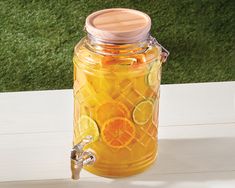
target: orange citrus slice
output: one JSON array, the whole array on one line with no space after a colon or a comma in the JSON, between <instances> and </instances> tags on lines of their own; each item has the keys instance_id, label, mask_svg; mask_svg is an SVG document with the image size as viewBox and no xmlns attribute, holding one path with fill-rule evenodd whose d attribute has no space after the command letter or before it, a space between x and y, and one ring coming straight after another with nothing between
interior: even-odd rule
<instances>
[{"instance_id":1,"label":"orange citrus slice","mask_svg":"<svg viewBox=\"0 0 235 188\"><path fill-rule=\"evenodd\" d=\"M98 140L99 136L99 130L96 122L91 118L85 115L84 115L80 116L80 117L78 121L78 125L76 126L79 126L74 128L78 129L78 137L77 137L75 142L78 143L83 139L88 136L92 136L93 140L94 141Z\"/></svg>"},{"instance_id":2,"label":"orange citrus slice","mask_svg":"<svg viewBox=\"0 0 235 188\"><path fill-rule=\"evenodd\" d=\"M147 123L151 117L153 112L153 101L150 99L146 99L148 100L143 100L137 104L133 111L133 120L136 124L141 125L143 125Z\"/></svg>"},{"instance_id":3,"label":"orange citrus slice","mask_svg":"<svg viewBox=\"0 0 235 188\"><path fill-rule=\"evenodd\" d=\"M98 106L96 110L96 120L101 124L105 122L105 121L114 117L129 117L129 111L128 109L123 103L114 101L110 100L112 101L108 101Z\"/></svg>"},{"instance_id":4,"label":"orange citrus slice","mask_svg":"<svg viewBox=\"0 0 235 188\"><path fill-rule=\"evenodd\" d=\"M113 148L122 148L126 146L132 141L135 136L135 132L136 132L134 124L130 121L128 119L119 117L116 117L106 121L103 126L101 131L101 135L104 142L109 146Z\"/></svg>"},{"instance_id":5,"label":"orange citrus slice","mask_svg":"<svg viewBox=\"0 0 235 188\"><path fill-rule=\"evenodd\" d=\"M154 62L148 75L147 76L147 81L149 86L154 87L160 84L160 78L161 72L160 74L161 68L161 62L159 60L156 62Z\"/></svg>"}]
</instances>

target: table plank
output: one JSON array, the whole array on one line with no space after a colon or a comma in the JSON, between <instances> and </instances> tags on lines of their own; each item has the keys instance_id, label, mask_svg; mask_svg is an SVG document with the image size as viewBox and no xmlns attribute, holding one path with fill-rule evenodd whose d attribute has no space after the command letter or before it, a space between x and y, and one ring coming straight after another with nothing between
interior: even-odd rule
<instances>
[{"instance_id":1,"label":"table plank","mask_svg":"<svg viewBox=\"0 0 235 188\"><path fill-rule=\"evenodd\" d=\"M165 126L170 125L176 125L203 124L207 124L226 123L235 122L235 82L216 82L214 83L185 84L178 84L162 87L162 93L160 103L160 123Z\"/></svg>"},{"instance_id":2,"label":"table plank","mask_svg":"<svg viewBox=\"0 0 235 188\"><path fill-rule=\"evenodd\" d=\"M197 124L214 124L235 122L235 82L218 82L214 83L184 84L161 85L160 114L160 125L163 126ZM30 133L41 132L72 132L73 102L72 90L56 90L54 91L44 91L22 92L0 93L0 134Z\"/></svg>"},{"instance_id":3,"label":"table plank","mask_svg":"<svg viewBox=\"0 0 235 188\"><path fill-rule=\"evenodd\" d=\"M235 142L235 124L229 125L199 125L159 127L159 158L157 163L150 169L146 172L135 177L137 181L140 178L146 178L149 176L156 177L160 174L196 173L213 172L219 172L224 171L229 172L235 170L235 153L233 149ZM69 163L69 154L71 143L72 133L36 133L34 134L1 135L0 140L0 149L1 153L0 158L0 164L1 168L0 175L0 181L32 180L47 179L70 178ZM81 175L82 179L86 177L97 177L87 172L83 171Z\"/></svg>"},{"instance_id":4,"label":"table plank","mask_svg":"<svg viewBox=\"0 0 235 188\"><path fill-rule=\"evenodd\" d=\"M12 182L6 182L0 183L0 188L43 188L47 187L52 188L92 188L96 187L107 188L113 187L111 188L146 188L150 187L159 188L216 188L234 188L235 182L235 171L231 172L215 172L195 173L179 174L175 174L159 175L155 177L145 177L145 179L139 179L135 177L132 177L124 179L116 179L94 178L84 178L79 181L75 181L67 179L55 180L28 181Z\"/></svg>"},{"instance_id":5,"label":"table plank","mask_svg":"<svg viewBox=\"0 0 235 188\"><path fill-rule=\"evenodd\" d=\"M72 90L55 90L53 91L42 91L22 92L0 93L0 134L12 134L27 133L46 132L65 132L63 131L72 132L73 101Z\"/></svg>"}]
</instances>

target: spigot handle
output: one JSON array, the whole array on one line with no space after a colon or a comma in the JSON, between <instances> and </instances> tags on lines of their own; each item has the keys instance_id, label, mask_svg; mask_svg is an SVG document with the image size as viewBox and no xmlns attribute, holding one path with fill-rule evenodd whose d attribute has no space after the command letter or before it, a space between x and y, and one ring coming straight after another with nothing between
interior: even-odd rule
<instances>
[{"instance_id":1,"label":"spigot handle","mask_svg":"<svg viewBox=\"0 0 235 188\"><path fill-rule=\"evenodd\" d=\"M89 165L93 164L96 160L96 157L94 153L90 151L85 150L85 151L83 150L84 146L92 142L92 140L93 140L91 136L87 136L89 137L85 137L81 142L74 146L71 152L71 165L72 179L76 180L80 179L80 174L81 170L85 165Z\"/></svg>"}]
</instances>

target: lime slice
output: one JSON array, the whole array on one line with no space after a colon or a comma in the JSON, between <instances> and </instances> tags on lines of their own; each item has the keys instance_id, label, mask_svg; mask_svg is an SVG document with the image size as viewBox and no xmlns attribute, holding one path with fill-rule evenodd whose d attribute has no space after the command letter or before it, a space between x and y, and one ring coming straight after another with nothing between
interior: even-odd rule
<instances>
[{"instance_id":1,"label":"lime slice","mask_svg":"<svg viewBox=\"0 0 235 188\"><path fill-rule=\"evenodd\" d=\"M88 136L92 136L93 140L93 142L97 140L98 140L99 136L99 130L96 122L91 118L85 115L84 115L80 116L80 117L78 121L78 130L79 134L78 139L80 141L86 137Z\"/></svg>"},{"instance_id":2,"label":"lime slice","mask_svg":"<svg viewBox=\"0 0 235 188\"><path fill-rule=\"evenodd\" d=\"M153 101L150 99L146 99L148 100L143 100L137 104L133 111L133 120L136 124L141 125L143 125L147 123L151 117L153 112Z\"/></svg>"},{"instance_id":3,"label":"lime slice","mask_svg":"<svg viewBox=\"0 0 235 188\"><path fill-rule=\"evenodd\" d=\"M161 64L160 60L157 61L153 63L155 64L153 64L149 73L147 76L147 81L149 86L154 87L158 84L160 84L160 76Z\"/></svg>"}]
</instances>

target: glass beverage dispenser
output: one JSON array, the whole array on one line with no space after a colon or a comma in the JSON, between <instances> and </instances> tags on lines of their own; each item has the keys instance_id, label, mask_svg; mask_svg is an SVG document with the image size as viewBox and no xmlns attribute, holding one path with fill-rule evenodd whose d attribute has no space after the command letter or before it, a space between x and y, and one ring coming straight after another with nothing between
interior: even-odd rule
<instances>
[{"instance_id":1,"label":"glass beverage dispenser","mask_svg":"<svg viewBox=\"0 0 235 188\"><path fill-rule=\"evenodd\" d=\"M142 172L154 162L157 156L158 148L157 136L158 130L159 90L162 64L170 53L164 48L150 35L151 21L150 17L146 14L137 10L118 8L108 9L95 12L87 17L85 27L87 34L74 48L74 55L73 59L74 67L74 130L73 149L71 153L71 167L73 179L78 179L80 171L83 168L90 172L101 176L110 177L120 177L132 175Z\"/></svg>"}]
</instances>

